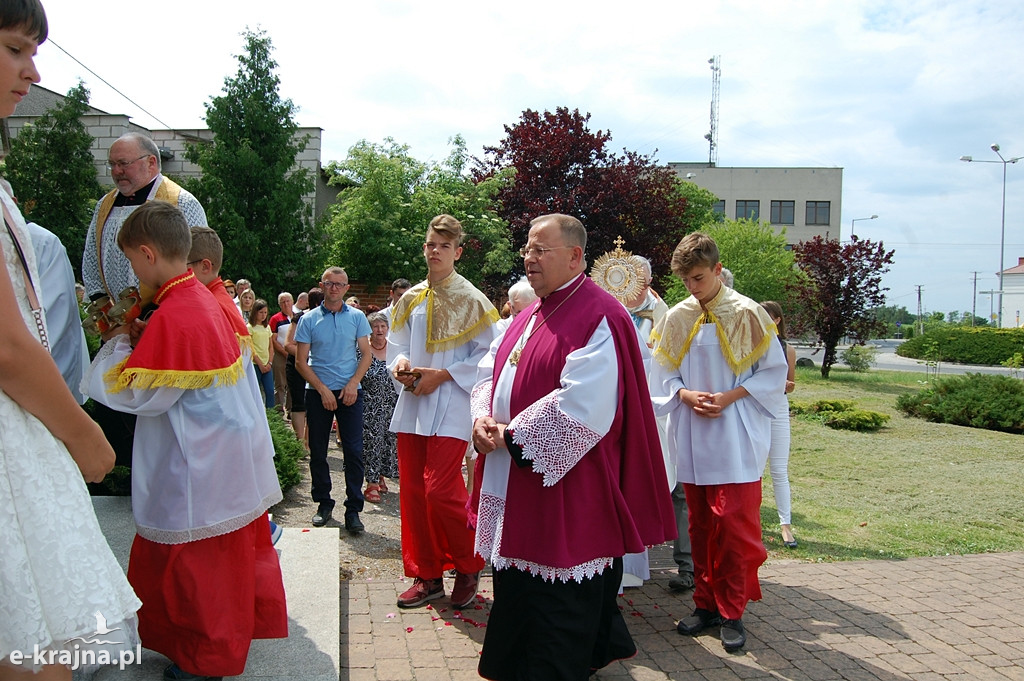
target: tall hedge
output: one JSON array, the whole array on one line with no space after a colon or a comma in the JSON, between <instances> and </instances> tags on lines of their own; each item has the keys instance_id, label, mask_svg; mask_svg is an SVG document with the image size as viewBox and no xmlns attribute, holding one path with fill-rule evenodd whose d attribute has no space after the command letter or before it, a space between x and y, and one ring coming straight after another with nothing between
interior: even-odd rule
<instances>
[{"instance_id":1,"label":"tall hedge","mask_svg":"<svg viewBox=\"0 0 1024 681\"><path fill-rule=\"evenodd\" d=\"M980 327L954 327L950 327L931 330L922 335L908 340L899 346L896 353L902 356L917 359L934 359L944 362L997 366L1002 362L1012 357L1015 353L1024 351L1024 329L1000 329Z\"/></svg>"}]
</instances>

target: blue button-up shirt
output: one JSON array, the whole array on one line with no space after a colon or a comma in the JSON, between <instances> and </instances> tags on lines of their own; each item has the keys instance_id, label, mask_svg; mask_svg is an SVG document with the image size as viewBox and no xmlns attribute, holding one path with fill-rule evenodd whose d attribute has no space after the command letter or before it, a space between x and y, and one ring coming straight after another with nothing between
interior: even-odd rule
<instances>
[{"instance_id":1,"label":"blue button-up shirt","mask_svg":"<svg viewBox=\"0 0 1024 681\"><path fill-rule=\"evenodd\" d=\"M335 391L343 389L353 376L358 366L357 339L371 335L371 329L365 315L360 311L345 304L335 314L322 305L303 314L294 333L296 342L310 344L308 365L329 390Z\"/></svg>"}]
</instances>

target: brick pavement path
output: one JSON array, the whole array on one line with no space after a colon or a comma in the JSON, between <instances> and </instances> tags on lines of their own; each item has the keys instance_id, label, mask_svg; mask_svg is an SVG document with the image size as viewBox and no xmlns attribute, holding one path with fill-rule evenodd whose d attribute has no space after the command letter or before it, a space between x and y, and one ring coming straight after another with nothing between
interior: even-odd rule
<instances>
[{"instance_id":1,"label":"brick pavement path","mask_svg":"<svg viewBox=\"0 0 1024 681\"><path fill-rule=\"evenodd\" d=\"M640 652L634 659L613 664L593 677L599 679L726 681L742 679L884 681L913 680L1024 680L1024 552L887 561L865 561L819 564L792 562L766 565L760 570L764 599L749 606L744 619L749 639L743 652L725 654L714 628L695 639L678 635L674 623L693 608L690 594L676 595L667 590L668 573L659 572L640 589L629 589L619 601ZM342 581L341 644L341 679L348 681L434 681L479 679L475 669L489 612L490 578L483 579L477 607L455 613L446 599L433 602L433 608L402 611L395 606L396 596L408 586L404 582Z\"/></svg>"}]
</instances>

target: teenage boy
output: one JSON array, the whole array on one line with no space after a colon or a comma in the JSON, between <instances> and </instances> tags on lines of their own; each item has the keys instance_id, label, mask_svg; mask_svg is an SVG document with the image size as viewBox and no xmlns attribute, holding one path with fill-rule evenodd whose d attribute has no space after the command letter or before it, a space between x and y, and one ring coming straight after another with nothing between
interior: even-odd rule
<instances>
[{"instance_id":1,"label":"teenage boy","mask_svg":"<svg viewBox=\"0 0 1024 681\"><path fill-rule=\"evenodd\" d=\"M398 460L401 483L402 549L405 574L415 579L413 585L398 598L398 607L413 608L444 595L443 573L454 567L456 574L451 600L457 608L473 602L484 561L474 550L474 531L467 526L467 488L460 470L472 435L469 396L477 378L477 366L496 336L497 311L486 297L454 269L461 254L462 226L453 216L441 214L431 220L423 248L428 270L427 279L406 291L395 306L388 347L388 366L402 387L390 429L398 434Z\"/></svg>"},{"instance_id":2,"label":"teenage boy","mask_svg":"<svg viewBox=\"0 0 1024 681\"><path fill-rule=\"evenodd\" d=\"M164 678L183 679L234 676L243 673L251 639L287 637L287 613L279 562L270 537L266 508L283 499L273 464L274 451L265 414L255 395L256 385L239 346L239 339L208 289L199 282L187 265L192 238L184 216L175 205L153 200L134 211L121 228L117 241L141 283L154 288L157 308L147 322L118 328L95 360L86 379L89 395L115 409L137 414L132 477L132 503L137 532L130 554L128 579L144 603L138 614L142 644L172 659Z\"/></svg>"},{"instance_id":3,"label":"teenage boy","mask_svg":"<svg viewBox=\"0 0 1024 681\"><path fill-rule=\"evenodd\" d=\"M718 246L708 235L697 232L687 235L674 250L671 263L673 273L683 281L691 296L672 308L652 332L654 365L650 381L653 404L657 414L668 414L670 453L675 458L677 477L685 489L695 581L695 612L678 623L678 632L692 635L721 623L720 638L727 652L738 650L746 641L742 618L747 602L761 599L757 570L766 558L760 527L761 477L769 452L771 418L787 412L783 389L788 365L776 337L777 329L761 305L721 284Z\"/></svg>"}]
</instances>

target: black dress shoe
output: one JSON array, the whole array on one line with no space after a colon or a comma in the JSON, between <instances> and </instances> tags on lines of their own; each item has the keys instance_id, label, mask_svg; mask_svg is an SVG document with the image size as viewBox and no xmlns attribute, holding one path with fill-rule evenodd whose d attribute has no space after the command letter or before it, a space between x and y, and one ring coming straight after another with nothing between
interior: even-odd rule
<instances>
[{"instance_id":1,"label":"black dress shoe","mask_svg":"<svg viewBox=\"0 0 1024 681\"><path fill-rule=\"evenodd\" d=\"M215 677L192 674L182 671L174 662L163 670L163 678L173 681L221 681L222 677L219 676Z\"/></svg>"},{"instance_id":2,"label":"black dress shoe","mask_svg":"<svg viewBox=\"0 0 1024 681\"><path fill-rule=\"evenodd\" d=\"M724 649L730 653L740 649L745 645L746 639L744 627L741 619L726 619L722 621L720 632L720 636Z\"/></svg>"},{"instance_id":3,"label":"black dress shoe","mask_svg":"<svg viewBox=\"0 0 1024 681\"><path fill-rule=\"evenodd\" d=\"M345 515L345 528L350 534L357 535L364 532L365 528L357 513L350 513Z\"/></svg>"},{"instance_id":4,"label":"black dress shoe","mask_svg":"<svg viewBox=\"0 0 1024 681\"><path fill-rule=\"evenodd\" d=\"M783 542L785 547L790 549L794 549L798 548L798 544L797 539L796 541L795 538L791 541L785 541Z\"/></svg>"},{"instance_id":5,"label":"black dress shoe","mask_svg":"<svg viewBox=\"0 0 1024 681\"><path fill-rule=\"evenodd\" d=\"M333 507L328 506L321 504L318 509L317 513L312 517L311 524L315 527L323 527L331 519L332 515Z\"/></svg>"},{"instance_id":6,"label":"black dress shoe","mask_svg":"<svg viewBox=\"0 0 1024 681\"><path fill-rule=\"evenodd\" d=\"M715 626L721 623L722 619L720 615L716 612L700 608L696 608L691 616L681 619L677 625L677 631L681 634L689 635L693 636L708 628Z\"/></svg>"}]
</instances>

